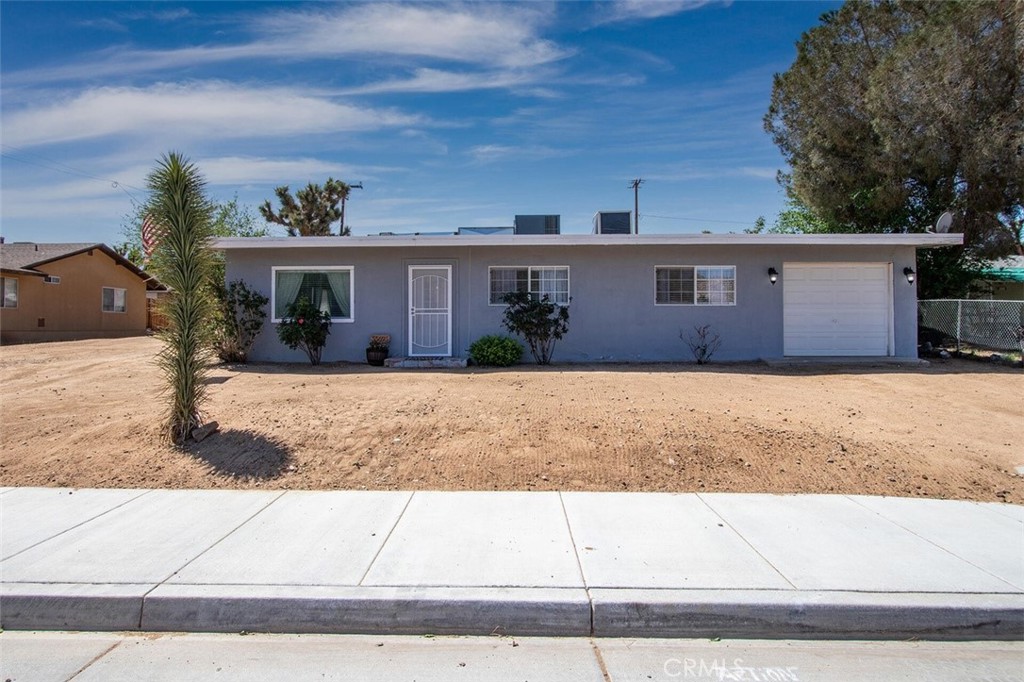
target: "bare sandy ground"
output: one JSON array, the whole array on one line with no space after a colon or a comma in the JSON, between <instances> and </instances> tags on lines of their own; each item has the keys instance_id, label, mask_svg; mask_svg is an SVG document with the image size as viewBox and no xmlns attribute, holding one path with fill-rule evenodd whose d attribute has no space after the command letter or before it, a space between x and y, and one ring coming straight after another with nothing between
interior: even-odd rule
<instances>
[{"instance_id":1,"label":"bare sandy ground","mask_svg":"<svg viewBox=\"0 0 1024 682\"><path fill-rule=\"evenodd\" d=\"M1024 502L1024 481L1015 470L1024 463L1022 443L1024 376L1020 370L952 359L924 367L769 368L760 364L523 367L511 370L389 370L357 365L280 365L218 366L210 372L208 418L219 421L222 431L183 452L160 442L161 376L152 361L161 343L152 337L14 346L0 348L0 377L2 381L0 486L346 489L709 491L854 493Z\"/></svg>"}]
</instances>

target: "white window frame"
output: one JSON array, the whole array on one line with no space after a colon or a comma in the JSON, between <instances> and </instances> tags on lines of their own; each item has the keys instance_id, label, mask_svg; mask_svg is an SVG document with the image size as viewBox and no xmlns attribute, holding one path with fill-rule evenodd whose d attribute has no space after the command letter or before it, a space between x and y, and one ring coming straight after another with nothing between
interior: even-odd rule
<instances>
[{"instance_id":1,"label":"white window frame","mask_svg":"<svg viewBox=\"0 0 1024 682\"><path fill-rule=\"evenodd\" d=\"M278 271L302 271L306 272L349 271L349 299L350 315L346 318L331 317L331 322L346 324L355 322L354 265L334 265L328 266L314 265L302 266L272 266L270 308L271 322L280 323L283 319L275 317L276 309L276 279Z\"/></svg>"},{"instance_id":2,"label":"white window frame","mask_svg":"<svg viewBox=\"0 0 1024 682\"><path fill-rule=\"evenodd\" d=\"M737 266L724 264L710 265L672 264L674 265L655 265L654 270L654 276L653 280L654 288L654 302L656 306L675 307L719 307L736 306L738 297L737 278ZM733 275L731 279L733 283L732 302L724 303L714 303L710 302L704 303L698 301L697 278L697 270L712 268L732 268ZM658 302L658 271L666 269L693 269L693 289L694 299L692 303L664 303Z\"/></svg>"},{"instance_id":3,"label":"white window frame","mask_svg":"<svg viewBox=\"0 0 1024 682\"><path fill-rule=\"evenodd\" d=\"M0 277L3 282L3 286L0 290L0 308L7 309L17 309L20 304L20 283L18 277L4 276ZM7 305L6 286L7 286L6 281L10 281L14 282L14 305L10 306Z\"/></svg>"},{"instance_id":4,"label":"white window frame","mask_svg":"<svg viewBox=\"0 0 1024 682\"><path fill-rule=\"evenodd\" d=\"M499 270L527 270L527 281L528 293L540 295L540 292L531 291L532 277L534 271L555 270L565 270L566 274L566 298L565 302L552 301L557 305L564 306L568 306L571 301L571 268L567 265L537 265L533 266L521 265L496 265L488 267L487 283L488 299L488 305L492 307L508 307L504 302L493 303L492 300L491 282L492 282L491 272L496 269Z\"/></svg>"},{"instance_id":5,"label":"white window frame","mask_svg":"<svg viewBox=\"0 0 1024 682\"><path fill-rule=\"evenodd\" d=\"M61 283L61 277L59 276L47 275L43 277L43 282L47 284L52 284L56 285Z\"/></svg>"},{"instance_id":6,"label":"white window frame","mask_svg":"<svg viewBox=\"0 0 1024 682\"><path fill-rule=\"evenodd\" d=\"M118 287L103 286L101 292L101 310L103 313L122 314L127 314L127 289ZM105 306L104 297L104 292L109 289L114 292L113 304L113 308L108 310ZM123 292L124 305L122 310L117 310L116 308L117 292L119 291Z\"/></svg>"}]
</instances>

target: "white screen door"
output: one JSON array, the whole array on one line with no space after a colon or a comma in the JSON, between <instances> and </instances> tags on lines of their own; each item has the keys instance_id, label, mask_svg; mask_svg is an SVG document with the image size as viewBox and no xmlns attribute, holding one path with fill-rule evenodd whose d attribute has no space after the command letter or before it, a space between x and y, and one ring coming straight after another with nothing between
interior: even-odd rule
<instances>
[{"instance_id":1,"label":"white screen door","mask_svg":"<svg viewBox=\"0 0 1024 682\"><path fill-rule=\"evenodd\" d=\"M409 266L409 300L410 306L409 333L409 356L451 356L451 266Z\"/></svg>"}]
</instances>

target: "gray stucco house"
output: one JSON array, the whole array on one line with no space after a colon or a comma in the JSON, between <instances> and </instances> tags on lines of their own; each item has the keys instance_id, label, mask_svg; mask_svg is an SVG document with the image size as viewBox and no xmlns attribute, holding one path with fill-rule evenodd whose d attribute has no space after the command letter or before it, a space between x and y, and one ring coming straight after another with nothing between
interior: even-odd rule
<instances>
[{"instance_id":1,"label":"gray stucco house","mask_svg":"<svg viewBox=\"0 0 1024 682\"><path fill-rule=\"evenodd\" d=\"M692 361L679 333L690 334L696 325L710 324L723 341L715 360L777 359L792 356L869 356L914 358L917 353L916 249L962 243L962 234L806 235L742 234L611 235L607 234L464 235L273 238L224 238L215 244L226 253L228 281L240 279L272 300L266 326L250 356L257 360L304 362L301 352L289 350L278 341L274 326L288 303L303 294L332 314L333 324L323 360L362 361L370 334L391 334L391 356L420 357L466 356L469 345L483 334L503 333L501 295L513 289L548 295L558 303L571 305L570 331L555 351L555 362L646 361Z\"/></svg>"}]
</instances>

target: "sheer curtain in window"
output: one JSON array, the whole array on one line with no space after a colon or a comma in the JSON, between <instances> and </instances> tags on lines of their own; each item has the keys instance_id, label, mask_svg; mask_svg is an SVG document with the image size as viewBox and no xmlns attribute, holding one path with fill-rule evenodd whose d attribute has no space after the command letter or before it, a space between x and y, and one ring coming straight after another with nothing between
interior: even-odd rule
<instances>
[{"instance_id":1,"label":"sheer curtain in window","mask_svg":"<svg viewBox=\"0 0 1024 682\"><path fill-rule=\"evenodd\" d=\"M294 302L300 290L305 274L301 272L279 271L275 274L277 278L275 290L275 306L274 315L276 319L285 318L288 305Z\"/></svg>"},{"instance_id":2,"label":"sheer curtain in window","mask_svg":"<svg viewBox=\"0 0 1024 682\"><path fill-rule=\"evenodd\" d=\"M346 271L328 271L326 274L328 283L341 311L340 317L345 318L351 317L350 298L350 273Z\"/></svg>"}]
</instances>

